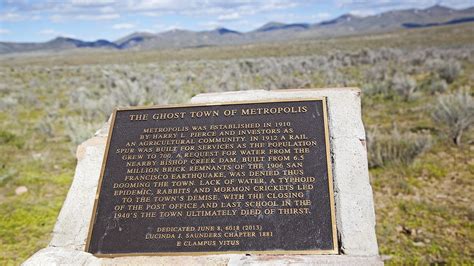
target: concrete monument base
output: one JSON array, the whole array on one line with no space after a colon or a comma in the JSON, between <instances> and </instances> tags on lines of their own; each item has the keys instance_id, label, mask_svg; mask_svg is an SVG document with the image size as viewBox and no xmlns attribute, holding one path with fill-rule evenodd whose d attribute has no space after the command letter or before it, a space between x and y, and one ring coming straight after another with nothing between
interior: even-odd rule
<instances>
[{"instance_id":1,"label":"concrete monument base","mask_svg":"<svg viewBox=\"0 0 474 266\"><path fill-rule=\"evenodd\" d=\"M361 118L360 90L356 88L327 88L323 89L312 89L265 91L247 91L201 94L191 99L191 103L220 103L242 101L255 101L327 97L332 166L333 171L337 226L340 255L257 255L235 254L195 256L146 256L107 258L98 258L84 251L91 218L109 128L108 123L92 137L79 146L76 154L78 161L74 179L55 226L52 239L48 247L41 250L25 261L23 265L60 265L64 264L85 265L112 265L131 264L176 265L345 265L383 265L383 261L379 258L375 232L375 218L372 191L369 180L365 142L365 133Z\"/></svg>"},{"instance_id":2,"label":"concrete monument base","mask_svg":"<svg viewBox=\"0 0 474 266\"><path fill-rule=\"evenodd\" d=\"M287 265L348 265L355 266L378 265L384 265L377 256L361 256L339 255L264 255L252 256L243 254L229 255L187 256L162 256L158 257L148 256L124 257L110 258L98 258L89 253L85 252L57 247L48 247L39 251L32 257L23 264L26 265L213 265L227 265L231 266L244 265L266 265L270 266Z\"/></svg>"}]
</instances>

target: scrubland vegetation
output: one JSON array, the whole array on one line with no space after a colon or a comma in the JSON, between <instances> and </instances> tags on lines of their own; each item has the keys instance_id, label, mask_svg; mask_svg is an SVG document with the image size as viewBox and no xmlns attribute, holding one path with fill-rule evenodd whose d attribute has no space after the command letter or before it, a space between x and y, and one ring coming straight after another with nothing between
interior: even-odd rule
<instances>
[{"instance_id":1,"label":"scrubland vegetation","mask_svg":"<svg viewBox=\"0 0 474 266\"><path fill-rule=\"evenodd\" d=\"M413 263L472 263L474 251L473 209L474 191L474 99L474 27L467 25L405 31L379 35L340 38L323 41L308 41L286 44L144 52L88 52L0 58L0 216L0 263L19 263L48 243L53 225L72 179L75 163L74 151L78 144L91 136L106 120L115 106L183 103L198 93L218 91L356 86L362 89L363 116L368 138L367 144L372 184L374 189L377 219L377 230L380 252L388 264Z\"/></svg>"}]
</instances>

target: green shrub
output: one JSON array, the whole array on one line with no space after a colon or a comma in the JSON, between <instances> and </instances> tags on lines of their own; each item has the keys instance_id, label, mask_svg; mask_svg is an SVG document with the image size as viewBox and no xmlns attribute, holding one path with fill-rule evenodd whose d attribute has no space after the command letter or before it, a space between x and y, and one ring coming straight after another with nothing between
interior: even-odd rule
<instances>
[{"instance_id":1,"label":"green shrub","mask_svg":"<svg viewBox=\"0 0 474 266\"><path fill-rule=\"evenodd\" d=\"M77 144L78 145L84 141L93 136L94 132L100 128L100 125L86 120L79 116L72 116L64 119L65 127L65 132L68 137L73 145L75 150Z\"/></svg>"},{"instance_id":2,"label":"green shrub","mask_svg":"<svg viewBox=\"0 0 474 266\"><path fill-rule=\"evenodd\" d=\"M380 95L385 98L389 98L388 97L393 95L390 89L390 85L386 82L369 82L371 83L367 83L362 86L362 90L366 95L371 96Z\"/></svg>"},{"instance_id":3,"label":"green shrub","mask_svg":"<svg viewBox=\"0 0 474 266\"><path fill-rule=\"evenodd\" d=\"M447 82L443 79L432 79L428 87L429 93L432 95L446 92L448 88L448 86Z\"/></svg>"},{"instance_id":4,"label":"green shrub","mask_svg":"<svg viewBox=\"0 0 474 266\"><path fill-rule=\"evenodd\" d=\"M2 131L4 130L0 131L0 144L7 144L12 142L16 139L16 135L7 131Z\"/></svg>"},{"instance_id":5,"label":"green shrub","mask_svg":"<svg viewBox=\"0 0 474 266\"><path fill-rule=\"evenodd\" d=\"M462 74L462 66L460 62L453 58L447 59L433 58L428 60L426 64L428 70L434 74L445 80L449 83L452 83L458 76Z\"/></svg>"},{"instance_id":6,"label":"green shrub","mask_svg":"<svg viewBox=\"0 0 474 266\"><path fill-rule=\"evenodd\" d=\"M392 89L406 101L410 100L415 92L416 88L416 81L408 75L400 73L396 73L393 78L392 81Z\"/></svg>"},{"instance_id":7,"label":"green shrub","mask_svg":"<svg viewBox=\"0 0 474 266\"><path fill-rule=\"evenodd\" d=\"M24 140L16 135L8 131L0 130L0 145L9 144L14 146L20 149L22 148L24 144Z\"/></svg>"},{"instance_id":8,"label":"green shrub","mask_svg":"<svg viewBox=\"0 0 474 266\"><path fill-rule=\"evenodd\" d=\"M448 83L452 83L462 72L462 67L461 65L458 61L450 60L442 64L438 69L438 74L439 74L441 78L445 79Z\"/></svg>"},{"instance_id":9,"label":"green shrub","mask_svg":"<svg viewBox=\"0 0 474 266\"><path fill-rule=\"evenodd\" d=\"M411 164L416 157L428 149L431 145L431 136L426 134L417 134L408 132L406 133L401 133L395 128L389 133L380 133L377 129L367 131L367 148L369 164L369 167L381 167L394 164L407 165Z\"/></svg>"},{"instance_id":10,"label":"green shrub","mask_svg":"<svg viewBox=\"0 0 474 266\"><path fill-rule=\"evenodd\" d=\"M463 133L469 129L474 124L474 98L466 91L461 90L454 93L439 96L435 104L431 109L431 116L434 123L457 145L461 145L461 140Z\"/></svg>"}]
</instances>

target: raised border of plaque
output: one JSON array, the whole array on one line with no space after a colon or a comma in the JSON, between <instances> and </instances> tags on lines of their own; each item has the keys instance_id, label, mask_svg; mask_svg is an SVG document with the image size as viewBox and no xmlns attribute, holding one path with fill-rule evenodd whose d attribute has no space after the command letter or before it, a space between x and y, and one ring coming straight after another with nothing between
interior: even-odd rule
<instances>
[{"instance_id":1,"label":"raised border of plaque","mask_svg":"<svg viewBox=\"0 0 474 266\"><path fill-rule=\"evenodd\" d=\"M327 108L327 97L319 97L317 98L295 99L284 99L265 101L242 101L225 103L197 104L170 105L143 107L119 108L113 111L103 159L93 210L86 242L85 252L89 252L91 244L94 227L98 213L99 203L101 195L103 180L107 166L107 161L117 115L118 112L127 111L143 110L166 109L196 107L223 106L245 105L258 104L278 103L301 102L321 101L322 107L324 137L327 174L327 182L329 194L329 202L331 226L332 244L332 249L321 249L309 250L305 249L297 250L285 250L281 249L267 250L247 250L213 251L206 251L186 252L188 251L158 252L106 253L92 253L98 257L142 256L180 256L201 255L224 254L277 254L286 255L286 254L301 255L339 254L335 213L335 205L332 170L330 151L329 132Z\"/></svg>"}]
</instances>

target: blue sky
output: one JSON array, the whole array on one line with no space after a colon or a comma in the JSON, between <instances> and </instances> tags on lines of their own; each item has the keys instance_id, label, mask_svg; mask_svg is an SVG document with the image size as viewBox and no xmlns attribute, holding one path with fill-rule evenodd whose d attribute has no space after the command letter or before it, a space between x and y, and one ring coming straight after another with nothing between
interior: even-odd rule
<instances>
[{"instance_id":1,"label":"blue sky","mask_svg":"<svg viewBox=\"0 0 474 266\"><path fill-rule=\"evenodd\" d=\"M287 23L302 22L308 22L312 23L330 19L346 13L364 16L370 15L393 9L418 8L422 9L437 4L457 8L469 7L474 5L474 0L380 0L376 1L356 0L337 0L325 1L303 0L264 0L260 1L242 0L64 0L0 0L0 41L31 42L47 41L58 36L64 36L88 40L104 39L115 40L135 31L160 32L173 29L208 30L218 27L224 27L240 31L249 31L256 28L269 21L275 21Z\"/></svg>"}]
</instances>

